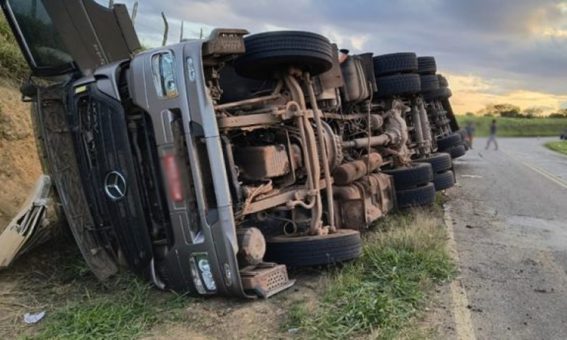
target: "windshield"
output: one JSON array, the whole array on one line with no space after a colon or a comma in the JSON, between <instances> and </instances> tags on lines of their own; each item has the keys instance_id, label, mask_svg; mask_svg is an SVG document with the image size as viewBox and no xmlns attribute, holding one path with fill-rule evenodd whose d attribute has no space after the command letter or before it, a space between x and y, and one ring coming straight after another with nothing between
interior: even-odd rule
<instances>
[{"instance_id":1,"label":"windshield","mask_svg":"<svg viewBox=\"0 0 567 340\"><path fill-rule=\"evenodd\" d=\"M70 55L64 47L63 43L60 36L55 29L51 20L41 0L11 0L9 5L17 25L23 37L24 42L32 60L31 61L36 68L53 69L57 69L62 68L73 61Z\"/></svg>"}]
</instances>

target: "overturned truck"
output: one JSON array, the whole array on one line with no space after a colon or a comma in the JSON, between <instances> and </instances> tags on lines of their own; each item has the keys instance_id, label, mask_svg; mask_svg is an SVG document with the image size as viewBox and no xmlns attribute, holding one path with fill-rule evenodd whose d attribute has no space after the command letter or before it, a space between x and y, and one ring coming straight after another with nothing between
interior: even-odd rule
<instances>
[{"instance_id":1,"label":"overturned truck","mask_svg":"<svg viewBox=\"0 0 567 340\"><path fill-rule=\"evenodd\" d=\"M432 204L436 190L446 189L454 184L453 175L440 182L438 177L452 172L451 156L437 153L437 142L457 130L438 115L448 116L442 102L421 92L419 70L398 69L371 54L349 55L316 33L288 31L254 34L239 29L216 29L206 40L192 40L143 52L124 6L116 5L110 10L90 0L1 0L1 5L33 73L22 89L23 98L33 103L32 115L45 172L50 174L68 224L88 265L99 279L108 278L123 264L162 288L203 295L218 294L246 297L267 297L293 285L287 274L287 266L326 265L351 260L362 254L360 231L396 207ZM428 119L443 125L433 131Z\"/></svg>"}]
</instances>

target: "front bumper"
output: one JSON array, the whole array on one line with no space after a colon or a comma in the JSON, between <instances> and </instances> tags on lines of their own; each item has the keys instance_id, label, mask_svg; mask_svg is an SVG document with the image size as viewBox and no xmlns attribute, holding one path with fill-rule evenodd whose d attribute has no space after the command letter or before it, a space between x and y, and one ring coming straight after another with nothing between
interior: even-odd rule
<instances>
[{"instance_id":1,"label":"front bumper","mask_svg":"<svg viewBox=\"0 0 567 340\"><path fill-rule=\"evenodd\" d=\"M175 199L171 188L166 185L166 195L170 224L167 250L156 263L158 272L167 287L178 291L202 294L215 294L248 297L242 286L236 255L238 248L237 244L235 223L229 186L219 132L213 106L206 89L202 61L202 41L193 41L146 52L137 56L132 60L128 77L130 92L134 104L144 110L151 118L158 157L162 160L161 169L163 184L168 182L166 175L168 170L163 160L173 157L176 161L183 189L183 197ZM173 55L178 94L173 97L162 98L154 89L152 73L152 56L166 51ZM204 258L207 262L208 270L214 281L214 289L206 289L207 275L198 265Z\"/></svg>"}]
</instances>

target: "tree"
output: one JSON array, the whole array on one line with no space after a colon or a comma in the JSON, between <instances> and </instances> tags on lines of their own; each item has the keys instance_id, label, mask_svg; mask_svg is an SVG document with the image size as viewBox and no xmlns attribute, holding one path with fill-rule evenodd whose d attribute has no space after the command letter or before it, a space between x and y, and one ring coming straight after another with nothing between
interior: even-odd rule
<instances>
[{"instance_id":1,"label":"tree","mask_svg":"<svg viewBox=\"0 0 567 340\"><path fill-rule=\"evenodd\" d=\"M486 116L490 115L490 116L513 117L519 117L521 116L519 107L511 104L504 103L502 104L489 104L484 108L479 111L478 114Z\"/></svg>"},{"instance_id":2,"label":"tree","mask_svg":"<svg viewBox=\"0 0 567 340\"><path fill-rule=\"evenodd\" d=\"M500 115L500 117L513 117L511 118L519 117L521 116L519 107L511 104L497 104L493 106L494 110L494 114Z\"/></svg>"},{"instance_id":3,"label":"tree","mask_svg":"<svg viewBox=\"0 0 567 340\"><path fill-rule=\"evenodd\" d=\"M526 113L526 118L532 118L539 117L543 114L544 110L544 108L542 107L530 107L524 110L525 115Z\"/></svg>"},{"instance_id":4,"label":"tree","mask_svg":"<svg viewBox=\"0 0 567 340\"><path fill-rule=\"evenodd\" d=\"M551 118L567 118L567 109L563 108L564 109L560 109L558 112L554 113L552 113L548 116Z\"/></svg>"}]
</instances>

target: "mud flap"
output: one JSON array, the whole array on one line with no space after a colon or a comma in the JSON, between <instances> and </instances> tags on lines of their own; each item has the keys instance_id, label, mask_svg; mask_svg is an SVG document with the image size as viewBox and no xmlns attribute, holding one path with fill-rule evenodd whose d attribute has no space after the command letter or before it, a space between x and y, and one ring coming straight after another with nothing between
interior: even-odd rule
<instances>
[{"instance_id":1,"label":"mud flap","mask_svg":"<svg viewBox=\"0 0 567 340\"><path fill-rule=\"evenodd\" d=\"M51 186L51 180L49 176L42 175L37 181L34 189L26 200L19 213L12 220L4 231L0 236L0 269L8 267L17 257L25 252L45 238L46 234L41 231L45 231L44 225L45 215L49 198L48 198Z\"/></svg>"}]
</instances>

